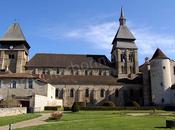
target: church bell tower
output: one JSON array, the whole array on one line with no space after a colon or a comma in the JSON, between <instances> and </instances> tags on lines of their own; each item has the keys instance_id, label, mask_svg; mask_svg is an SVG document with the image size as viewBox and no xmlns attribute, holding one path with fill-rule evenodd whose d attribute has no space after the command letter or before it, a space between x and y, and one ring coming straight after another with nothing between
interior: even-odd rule
<instances>
[{"instance_id":1,"label":"church bell tower","mask_svg":"<svg viewBox=\"0 0 175 130\"><path fill-rule=\"evenodd\" d=\"M9 28L2 38L0 38L0 69L3 70L8 68L9 71L13 73L25 73L25 66L29 59L28 55L30 47L26 40L24 35L21 29L19 24L17 23L13 23Z\"/></svg>"},{"instance_id":2,"label":"church bell tower","mask_svg":"<svg viewBox=\"0 0 175 130\"><path fill-rule=\"evenodd\" d=\"M135 74L137 74L139 70L138 63L138 56L137 51L138 49L135 43L135 38L128 28L126 24L126 19L124 15L123 9L121 7L121 14L119 20L119 28L115 37L112 43L113 47L112 48L111 55L111 59L113 66L113 75L118 77L119 78L131 78L135 76Z\"/></svg>"}]
</instances>

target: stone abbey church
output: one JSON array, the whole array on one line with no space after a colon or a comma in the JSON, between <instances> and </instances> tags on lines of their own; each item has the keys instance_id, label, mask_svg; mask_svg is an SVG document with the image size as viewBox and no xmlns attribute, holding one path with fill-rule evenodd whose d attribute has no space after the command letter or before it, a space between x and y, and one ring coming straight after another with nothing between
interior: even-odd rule
<instances>
[{"instance_id":1,"label":"stone abbey church","mask_svg":"<svg viewBox=\"0 0 175 130\"><path fill-rule=\"evenodd\" d=\"M102 105L104 101L111 101L117 106L131 106L133 101L135 101L143 106L158 105L158 106L175 105L175 94L174 90L175 86L175 62L171 60L159 49L157 49L151 60L145 60L145 63L139 67L138 62L138 49L135 42L137 40L127 26L123 10L121 10L121 14L119 20L119 28L112 42L111 55L111 59L109 59L104 55L93 55L63 54L51 54L39 53L29 60L29 52L30 46L25 37L18 23L12 24L4 35L0 40L0 95L1 99L5 99L7 96L11 96L22 102L22 106L33 106L34 102L31 99L34 94L45 95L52 95L51 98L62 99L64 107L71 107L74 102L79 102L86 106L97 106ZM42 86L48 84L54 88L54 91L50 91L50 89L46 89ZM42 104L42 100L38 98L36 102Z\"/></svg>"}]
</instances>

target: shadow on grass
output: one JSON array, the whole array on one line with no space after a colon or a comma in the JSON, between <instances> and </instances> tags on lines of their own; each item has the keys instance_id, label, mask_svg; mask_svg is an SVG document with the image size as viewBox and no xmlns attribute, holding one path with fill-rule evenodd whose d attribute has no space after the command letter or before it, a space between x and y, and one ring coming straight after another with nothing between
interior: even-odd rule
<instances>
[{"instance_id":1,"label":"shadow on grass","mask_svg":"<svg viewBox=\"0 0 175 130\"><path fill-rule=\"evenodd\" d=\"M156 127L154 128L163 129L168 129L168 127Z\"/></svg>"}]
</instances>

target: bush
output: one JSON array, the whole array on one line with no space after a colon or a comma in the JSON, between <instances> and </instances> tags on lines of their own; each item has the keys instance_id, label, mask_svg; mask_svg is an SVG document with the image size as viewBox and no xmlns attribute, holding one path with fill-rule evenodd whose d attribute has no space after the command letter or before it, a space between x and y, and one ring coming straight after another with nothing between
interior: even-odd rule
<instances>
[{"instance_id":1,"label":"bush","mask_svg":"<svg viewBox=\"0 0 175 130\"><path fill-rule=\"evenodd\" d=\"M0 106L4 107L5 108L17 107L21 106L20 105L19 101L18 101L15 99L11 97L7 97L6 99L1 102Z\"/></svg>"},{"instance_id":2,"label":"bush","mask_svg":"<svg viewBox=\"0 0 175 130\"><path fill-rule=\"evenodd\" d=\"M71 111L74 112L79 112L79 106L77 102L73 102L75 103L72 105Z\"/></svg>"},{"instance_id":3,"label":"bush","mask_svg":"<svg viewBox=\"0 0 175 130\"><path fill-rule=\"evenodd\" d=\"M58 111L56 112L51 113L51 115L50 119L53 120L60 120L62 118L63 114L64 113Z\"/></svg>"},{"instance_id":4,"label":"bush","mask_svg":"<svg viewBox=\"0 0 175 130\"><path fill-rule=\"evenodd\" d=\"M64 111L64 107L60 106L46 106L45 109L46 110L59 111Z\"/></svg>"},{"instance_id":5,"label":"bush","mask_svg":"<svg viewBox=\"0 0 175 130\"><path fill-rule=\"evenodd\" d=\"M106 107L115 107L115 104L111 101L104 101L99 105Z\"/></svg>"},{"instance_id":6,"label":"bush","mask_svg":"<svg viewBox=\"0 0 175 130\"><path fill-rule=\"evenodd\" d=\"M137 110L141 108L141 107L136 101L132 101L133 105Z\"/></svg>"}]
</instances>

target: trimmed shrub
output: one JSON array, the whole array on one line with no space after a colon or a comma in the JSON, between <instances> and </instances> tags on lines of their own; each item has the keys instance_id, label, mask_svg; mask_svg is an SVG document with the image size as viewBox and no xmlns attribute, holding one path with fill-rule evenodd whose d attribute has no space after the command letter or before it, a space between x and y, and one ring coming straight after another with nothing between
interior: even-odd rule
<instances>
[{"instance_id":1,"label":"trimmed shrub","mask_svg":"<svg viewBox=\"0 0 175 130\"><path fill-rule=\"evenodd\" d=\"M135 101L132 101L134 107L138 110L142 107L139 105L140 104Z\"/></svg>"},{"instance_id":2,"label":"trimmed shrub","mask_svg":"<svg viewBox=\"0 0 175 130\"><path fill-rule=\"evenodd\" d=\"M64 111L64 107L58 106L46 106L45 109L46 110L59 111Z\"/></svg>"},{"instance_id":3,"label":"trimmed shrub","mask_svg":"<svg viewBox=\"0 0 175 130\"><path fill-rule=\"evenodd\" d=\"M111 101L104 101L99 105L106 107L115 107L115 104Z\"/></svg>"},{"instance_id":4,"label":"trimmed shrub","mask_svg":"<svg viewBox=\"0 0 175 130\"><path fill-rule=\"evenodd\" d=\"M51 112L51 116L50 119L53 120L60 120L62 118L63 114L62 112L57 111L52 113Z\"/></svg>"},{"instance_id":5,"label":"trimmed shrub","mask_svg":"<svg viewBox=\"0 0 175 130\"><path fill-rule=\"evenodd\" d=\"M77 102L73 102L75 103L72 105L71 111L74 112L79 112L79 106Z\"/></svg>"}]
</instances>

